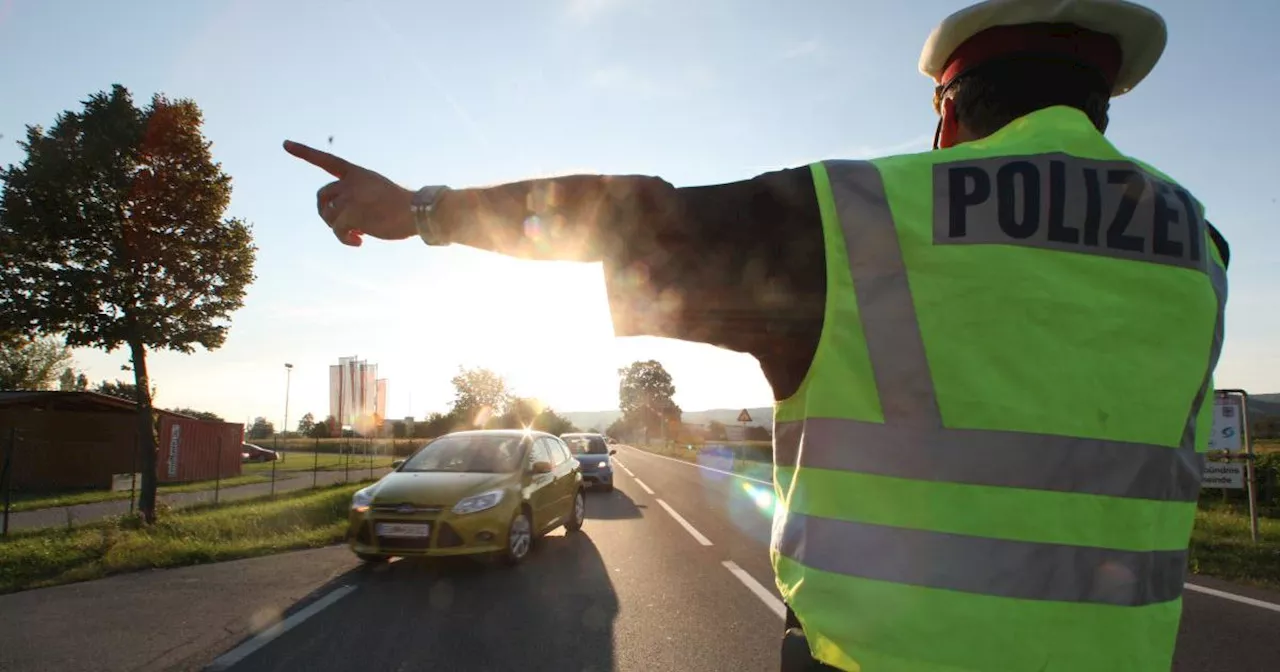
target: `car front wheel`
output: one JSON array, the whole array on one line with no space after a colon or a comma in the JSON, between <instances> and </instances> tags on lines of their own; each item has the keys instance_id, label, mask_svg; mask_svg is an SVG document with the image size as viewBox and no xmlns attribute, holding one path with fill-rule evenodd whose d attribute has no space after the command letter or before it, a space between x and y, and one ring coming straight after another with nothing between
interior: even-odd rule
<instances>
[{"instance_id":1,"label":"car front wheel","mask_svg":"<svg viewBox=\"0 0 1280 672\"><path fill-rule=\"evenodd\" d=\"M507 537L507 547L503 554L503 561L509 565L516 565L523 561L530 551L533 539L532 523L527 512L524 508L519 508L511 521Z\"/></svg>"},{"instance_id":2,"label":"car front wheel","mask_svg":"<svg viewBox=\"0 0 1280 672\"><path fill-rule=\"evenodd\" d=\"M575 492L573 503L573 508L570 514L569 520L565 523L565 529L569 532L578 532L582 527L585 520L585 498L582 490L580 489Z\"/></svg>"}]
</instances>

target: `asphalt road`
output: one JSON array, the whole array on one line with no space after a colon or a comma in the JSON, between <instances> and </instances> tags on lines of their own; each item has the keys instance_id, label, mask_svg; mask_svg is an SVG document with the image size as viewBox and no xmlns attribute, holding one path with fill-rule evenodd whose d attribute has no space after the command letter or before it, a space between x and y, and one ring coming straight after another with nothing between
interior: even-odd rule
<instances>
[{"instance_id":1,"label":"asphalt road","mask_svg":"<svg viewBox=\"0 0 1280 672\"><path fill-rule=\"evenodd\" d=\"M64 507L55 507L10 513L10 530L17 530L54 527L84 524L129 512L130 504L128 498ZM271 482L265 482L222 488L218 491L218 501L224 502L263 496L272 493ZM210 489L201 491L160 494L157 499L173 507L178 508L214 501L215 491ZM312 472L283 472L277 479L273 492L279 493L313 487ZM351 469L349 476L345 470L322 471L316 472L315 485L324 486L349 481L353 482L368 478L369 469ZM380 477L390 469L373 469L374 477Z\"/></svg>"},{"instance_id":2,"label":"asphalt road","mask_svg":"<svg viewBox=\"0 0 1280 672\"><path fill-rule=\"evenodd\" d=\"M352 579L353 590L229 667L239 672L302 669L409 669L686 670L777 670L781 617L767 552L771 524L769 484L716 470L727 465L694 465L623 447L618 454L617 491L592 495L585 534L547 537L526 565L513 572L466 563L452 566L400 562ZM1280 612L1197 592L1188 592L1175 670L1193 671L1275 669L1280 663ZM1253 595L1275 601L1275 595Z\"/></svg>"},{"instance_id":3,"label":"asphalt road","mask_svg":"<svg viewBox=\"0 0 1280 672\"><path fill-rule=\"evenodd\" d=\"M573 536L558 532L542 540L525 564L513 570L470 561L432 562L397 561L378 568L362 567L341 547L125 577L0 597L0 667L7 670L82 669L377 670L725 670L748 672L778 669L778 638L782 623L766 552L770 527L768 485L715 470L718 465L696 466L623 447L619 452L616 491L590 495L585 530ZM1197 579L1194 585L1263 601L1255 605L1191 590L1187 593L1175 669L1179 672L1278 669L1280 654L1280 595ZM93 612L110 608L111 617L101 618Z\"/></svg>"}]
</instances>

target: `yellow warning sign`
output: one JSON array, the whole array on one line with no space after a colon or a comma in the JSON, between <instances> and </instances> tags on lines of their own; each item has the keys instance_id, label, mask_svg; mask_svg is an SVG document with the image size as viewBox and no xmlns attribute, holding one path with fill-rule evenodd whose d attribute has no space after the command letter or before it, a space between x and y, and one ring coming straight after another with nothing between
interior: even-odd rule
<instances>
[{"instance_id":1,"label":"yellow warning sign","mask_svg":"<svg viewBox=\"0 0 1280 672\"><path fill-rule=\"evenodd\" d=\"M747 423L753 421L747 409L743 409L740 413L737 419L738 422Z\"/></svg>"}]
</instances>

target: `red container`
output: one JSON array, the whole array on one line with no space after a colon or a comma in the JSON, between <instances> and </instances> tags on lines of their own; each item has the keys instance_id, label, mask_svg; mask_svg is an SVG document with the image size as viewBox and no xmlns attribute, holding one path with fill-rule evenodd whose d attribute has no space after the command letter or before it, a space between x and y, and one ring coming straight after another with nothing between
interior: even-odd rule
<instances>
[{"instance_id":1,"label":"red container","mask_svg":"<svg viewBox=\"0 0 1280 672\"><path fill-rule=\"evenodd\" d=\"M244 426L239 423L200 420L159 411L160 419L157 452L157 480L163 483L200 481L241 475L241 446L243 442Z\"/></svg>"}]
</instances>

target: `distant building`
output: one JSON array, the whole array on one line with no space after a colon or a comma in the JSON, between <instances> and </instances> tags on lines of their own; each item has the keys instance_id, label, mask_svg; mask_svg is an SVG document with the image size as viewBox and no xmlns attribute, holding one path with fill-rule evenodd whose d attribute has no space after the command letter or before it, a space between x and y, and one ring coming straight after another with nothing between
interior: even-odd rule
<instances>
[{"instance_id":1,"label":"distant building","mask_svg":"<svg viewBox=\"0 0 1280 672\"><path fill-rule=\"evenodd\" d=\"M330 416L337 419L330 431L336 436L341 435L342 429L347 428L361 434L368 434L377 430L382 424L387 402L387 380L377 378L377 365L368 363L354 356L339 358L339 364L330 366Z\"/></svg>"}]
</instances>

